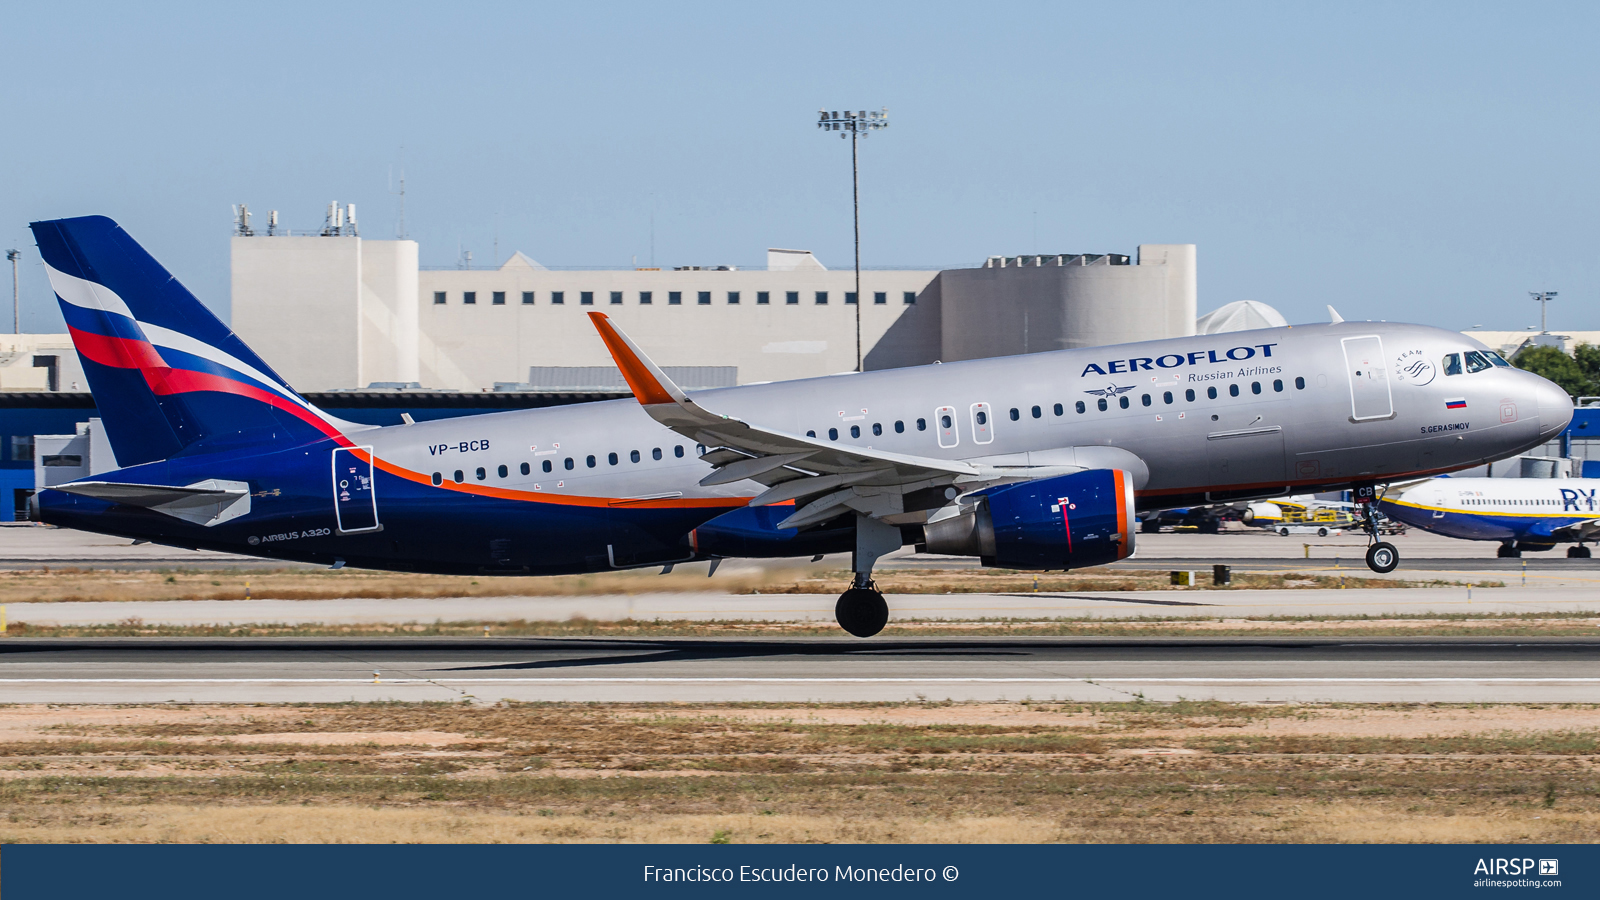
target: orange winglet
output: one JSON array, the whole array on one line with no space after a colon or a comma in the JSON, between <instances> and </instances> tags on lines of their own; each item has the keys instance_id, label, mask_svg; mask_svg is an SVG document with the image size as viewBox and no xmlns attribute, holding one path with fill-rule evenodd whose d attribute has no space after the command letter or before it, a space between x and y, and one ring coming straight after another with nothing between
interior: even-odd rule
<instances>
[{"instance_id":1,"label":"orange winglet","mask_svg":"<svg viewBox=\"0 0 1600 900\"><path fill-rule=\"evenodd\" d=\"M610 324L608 315L597 311L593 311L588 314L636 398L644 405L664 404L676 402L650 370L650 366L640 356L629 340Z\"/></svg>"}]
</instances>

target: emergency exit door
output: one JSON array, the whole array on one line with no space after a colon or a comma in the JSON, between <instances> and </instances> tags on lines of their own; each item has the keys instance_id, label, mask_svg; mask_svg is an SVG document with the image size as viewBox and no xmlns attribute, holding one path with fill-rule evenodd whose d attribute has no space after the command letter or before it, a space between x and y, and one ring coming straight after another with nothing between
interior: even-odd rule
<instances>
[{"instance_id":1,"label":"emergency exit door","mask_svg":"<svg viewBox=\"0 0 1600 900\"><path fill-rule=\"evenodd\" d=\"M1380 337L1375 335L1342 339L1352 400L1352 421L1391 419L1394 414L1387 366Z\"/></svg>"},{"instance_id":2,"label":"emergency exit door","mask_svg":"<svg viewBox=\"0 0 1600 900\"><path fill-rule=\"evenodd\" d=\"M377 515L371 452L371 447L336 449L333 453L333 487L336 522L339 533L346 534L378 530L381 526Z\"/></svg>"}]
</instances>

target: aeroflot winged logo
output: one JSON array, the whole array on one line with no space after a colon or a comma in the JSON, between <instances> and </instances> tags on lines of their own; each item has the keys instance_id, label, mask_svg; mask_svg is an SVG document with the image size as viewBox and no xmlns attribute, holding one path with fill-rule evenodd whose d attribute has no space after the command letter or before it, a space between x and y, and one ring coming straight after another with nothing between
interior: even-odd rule
<instances>
[{"instance_id":1,"label":"aeroflot winged logo","mask_svg":"<svg viewBox=\"0 0 1600 900\"><path fill-rule=\"evenodd\" d=\"M1115 397L1134 389L1134 386L1118 386L1113 384L1101 389L1091 389L1083 392L1092 395L1106 397Z\"/></svg>"},{"instance_id":2,"label":"aeroflot winged logo","mask_svg":"<svg viewBox=\"0 0 1600 900\"><path fill-rule=\"evenodd\" d=\"M1080 377L1093 373L1101 375L1138 372L1143 370L1170 369L1182 367L1246 361L1257 357L1270 358L1276 343L1235 347L1225 350L1204 350L1180 354L1176 353L1159 356L1109 360L1103 364L1093 363L1086 365Z\"/></svg>"}]
</instances>

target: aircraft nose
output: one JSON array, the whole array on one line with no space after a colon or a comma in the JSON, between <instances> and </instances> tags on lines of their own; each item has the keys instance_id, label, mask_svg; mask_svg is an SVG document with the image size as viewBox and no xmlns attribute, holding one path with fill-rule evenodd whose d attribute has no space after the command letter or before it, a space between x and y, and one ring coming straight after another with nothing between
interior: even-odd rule
<instances>
[{"instance_id":1,"label":"aircraft nose","mask_svg":"<svg viewBox=\"0 0 1600 900\"><path fill-rule=\"evenodd\" d=\"M1567 427L1573 416L1574 406L1570 396L1562 388L1546 379L1540 378L1535 390L1539 416L1539 435L1545 438L1552 437Z\"/></svg>"}]
</instances>

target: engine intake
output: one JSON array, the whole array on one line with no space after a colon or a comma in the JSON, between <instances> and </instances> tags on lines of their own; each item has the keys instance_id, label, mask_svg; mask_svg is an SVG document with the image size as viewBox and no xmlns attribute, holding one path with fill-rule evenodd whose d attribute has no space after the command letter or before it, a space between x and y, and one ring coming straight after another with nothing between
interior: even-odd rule
<instances>
[{"instance_id":1,"label":"engine intake","mask_svg":"<svg viewBox=\"0 0 1600 900\"><path fill-rule=\"evenodd\" d=\"M1099 469L985 489L968 498L978 501L959 515L925 525L926 552L980 557L984 566L1023 569L1072 569L1106 564L1132 555L1135 548L1133 478L1122 469Z\"/></svg>"}]
</instances>

